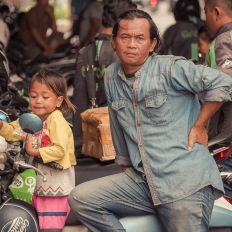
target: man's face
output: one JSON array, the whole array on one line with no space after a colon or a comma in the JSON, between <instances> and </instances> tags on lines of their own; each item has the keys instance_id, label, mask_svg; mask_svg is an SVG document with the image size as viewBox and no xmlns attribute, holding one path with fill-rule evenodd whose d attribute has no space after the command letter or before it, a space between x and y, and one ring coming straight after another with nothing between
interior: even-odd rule
<instances>
[{"instance_id":1,"label":"man's face","mask_svg":"<svg viewBox=\"0 0 232 232\"><path fill-rule=\"evenodd\" d=\"M211 9L209 5L208 3L207 5L207 1L205 1L205 5L204 9L206 18L206 22L210 32L213 37L216 35L218 29L215 24L216 21L214 20L216 20L215 9Z\"/></svg>"},{"instance_id":2,"label":"man's face","mask_svg":"<svg viewBox=\"0 0 232 232\"><path fill-rule=\"evenodd\" d=\"M120 22L118 33L116 37L112 42L113 47L115 48L118 56L122 63L122 65L126 74L130 74L136 72L145 62L148 57L150 52L152 52L157 42L155 38L152 42L150 39L150 31L149 22L145 19L137 18L133 20L128 20L122 19Z\"/></svg>"}]
</instances>

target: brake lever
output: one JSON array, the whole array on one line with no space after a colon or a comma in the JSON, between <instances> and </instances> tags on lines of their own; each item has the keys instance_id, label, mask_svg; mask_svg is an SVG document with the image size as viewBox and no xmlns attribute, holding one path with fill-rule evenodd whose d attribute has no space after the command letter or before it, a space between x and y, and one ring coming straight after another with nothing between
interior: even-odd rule
<instances>
[{"instance_id":1,"label":"brake lever","mask_svg":"<svg viewBox=\"0 0 232 232\"><path fill-rule=\"evenodd\" d=\"M25 163L25 161L19 160L20 161L16 161L15 160L14 165L17 170L19 170L19 167L25 168L29 168L33 169L37 172L41 174L43 177L43 181L46 182L47 180L47 179L44 173L37 168L32 165Z\"/></svg>"}]
</instances>

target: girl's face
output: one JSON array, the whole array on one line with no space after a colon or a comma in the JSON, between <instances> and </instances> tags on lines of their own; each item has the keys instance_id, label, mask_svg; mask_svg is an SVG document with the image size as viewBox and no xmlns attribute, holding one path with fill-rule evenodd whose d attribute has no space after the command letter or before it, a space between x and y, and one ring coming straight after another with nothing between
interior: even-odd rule
<instances>
[{"instance_id":1,"label":"girl's face","mask_svg":"<svg viewBox=\"0 0 232 232\"><path fill-rule=\"evenodd\" d=\"M29 94L29 101L30 107L33 113L40 117L42 121L45 121L50 114L58 107L60 107L61 104L63 100L63 96L58 97L47 85L40 83L36 80L32 85Z\"/></svg>"}]
</instances>

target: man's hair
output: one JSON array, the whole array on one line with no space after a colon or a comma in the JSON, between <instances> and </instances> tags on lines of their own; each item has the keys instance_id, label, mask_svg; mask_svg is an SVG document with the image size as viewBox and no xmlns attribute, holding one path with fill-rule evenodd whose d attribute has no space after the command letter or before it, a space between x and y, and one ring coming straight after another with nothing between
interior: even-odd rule
<instances>
[{"instance_id":1,"label":"man's hair","mask_svg":"<svg viewBox=\"0 0 232 232\"><path fill-rule=\"evenodd\" d=\"M205 4L206 3L209 7L211 9L212 9L217 6L221 6L226 14L227 16L232 17L232 0L206 0Z\"/></svg>"},{"instance_id":2,"label":"man's hair","mask_svg":"<svg viewBox=\"0 0 232 232\"><path fill-rule=\"evenodd\" d=\"M147 19L148 23L149 21L150 31L150 40L153 41L156 37L157 41L157 44L154 49L154 53L158 51L160 46L161 46L161 38L159 32L159 31L156 25L149 14L144 11L137 9L133 9L135 10L130 10L126 11L120 15L115 25L114 24L112 35L113 33L113 38L116 38L119 28L120 24L120 21L124 19L127 20L133 20L137 18L143 19Z\"/></svg>"},{"instance_id":3,"label":"man's hair","mask_svg":"<svg viewBox=\"0 0 232 232\"><path fill-rule=\"evenodd\" d=\"M102 26L108 28L113 27L117 20L120 15L121 14L127 10L132 9L137 9L137 5L130 0L107 0L105 3L103 11L102 20Z\"/></svg>"}]
</instances>

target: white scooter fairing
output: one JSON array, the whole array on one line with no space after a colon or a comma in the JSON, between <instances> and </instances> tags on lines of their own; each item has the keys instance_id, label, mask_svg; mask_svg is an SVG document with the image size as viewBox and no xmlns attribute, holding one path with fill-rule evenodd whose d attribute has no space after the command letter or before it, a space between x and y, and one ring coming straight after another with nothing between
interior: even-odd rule
<instances>
[{"instance_id":1,"label":"white scooter fairing","mask_svg":"<svg viewBox=\"0 0 232 232\"><path fill-rule=\"evenodd\" d=\"M120 221L127 232L163 232L165 231L160 221L156 215L144 215L146 216L141 216L125 217L121 219L120 220ZM230 231L232 230L232 205L223 197L222 197L215 201L215 203L210 222L210 229L215 229L215 228L219 229L221 228L223 232L225 232L225 228L230 228L229 232Z\"/></svg>"}]
</instances>

